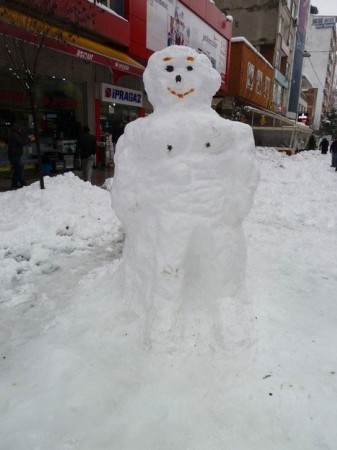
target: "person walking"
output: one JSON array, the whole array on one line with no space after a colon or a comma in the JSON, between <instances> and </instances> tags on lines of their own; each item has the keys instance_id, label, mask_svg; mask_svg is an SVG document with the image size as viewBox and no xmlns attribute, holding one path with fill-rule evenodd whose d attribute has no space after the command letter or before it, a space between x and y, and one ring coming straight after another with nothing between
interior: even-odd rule
<instances>
[{"instance_id":1,"label":"person walking","mask_svg":"<svg viewBox=\"0 0 337 450\"><path fill-rule=\"evenodd\" d=\"M94 135L90 134L90 130L88 126L83 126L83 132L80 136L78 142L78 148L81 160L83 180L91 182L92 170L95 159L97 143Z\"/></svg>"},{"instance_id":2,"label":"person walking","mask_svg":"<svg viewBox=\"0 0 337 450\"><path fill-rule=\"evenodd\" d=\"M332 162L331 167L335 167L335 171L337 171L337 137L335 137L330 147L330 151L332 155Z\"/></svg>"},{"instance_id":3,"label":"person walking","mask_svg":"<svg viewBox=\"0 0 337 450\"><path fill-rule=\"evenodd\" d=\"M323 154L327 154L329 147L329 141L324 137L320 143L319 148L321 149L321 153Z\"/></svg>"},{"instance_id":4,"label":"person walking","mask_svg":"<svg viewBox=\"0 0 337 450\"><path fill-rule=\"evenodd\" d=\"M21 159L23 152L23 147L35 141L35 137L34 134L28 134L25 128L19 124L13 119L11 123L10 133L8 140L8 159L12 167L12 190L18 189L23 187L27 185L24 176L23 166L21 163Z\"/></svg>"}]
</instances>

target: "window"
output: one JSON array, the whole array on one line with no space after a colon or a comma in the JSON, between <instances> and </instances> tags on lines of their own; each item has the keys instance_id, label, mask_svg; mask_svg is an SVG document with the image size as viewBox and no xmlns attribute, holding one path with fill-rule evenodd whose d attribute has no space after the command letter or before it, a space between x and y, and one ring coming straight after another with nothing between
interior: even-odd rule
<instances>
[{"instance_id":1,"label":"window","mask_svg":"<svg viewBox=\"0 0 337 450\"><path fill-rule=\"evenodd\" d=\"M274 67L278 69L280 68L280 52L278 49L275 54L275 62Z\"/></svg>"},{"instance_id":2,"label":"window","mask_svg":"<svg viewBox=\"0 0 337 450\"><path fill-rule=\"evenodd\" d=\"M297 5L293 0L291 12L292 18L294 18L295 20L297 13Z\"/></svg>"},{"instance_id":3,"label":"window","mask_svg":"<svg viewBox=\"0 0 337 450\"><path fill-rule=\"evenodd\" d=\"M274 103L279 106L282 105L283 95L282 97L283 92L282 91L282 87L277 83L274 84L273 99Z\"/></svg>"},{"instance_id":4,"label":"window","mask_svg":"<svg viewBox=\"0 0 337 450\"><path fill-rule=\"evenodd\" d=\"M316 25L316 28L334 28L336 21L335 17L316 17L318 18L313 18L313 25Z\"/></svg>"},{"instance_id":5,"label":"window","mask_svg":"<svg viewBox=\"0 0 337 450\"><path fill-rule=\"evenodd\" d=\"M257 69L256 84L256 92L259 94L261 94L262 90L263 75L262 71L258 70Z\"/></svg>"},{"instance_id":6,"label":"window","mask_svg":"<svg viewBox=\"0 0 337 450\"><path fill-rule=\"evenodd\" d=\"M317 17L319 18L314 18L312 23L314 24L312 25L318 24L322 24L323 22L323 18L321 17Z\"/></svg>"},{"instance_id":7,"label":"window","mask_svg":"<svg viewBox=\"0 0 337 450\"><path fill-rule=\"evenodd\" d=\"M122 16L124 15L124 0L87 0L92 3L94 3L95 2L97 6L102 6L108 9L110 9L119 15Z\"/></svg>"},{"instance_id":8,"label":"window","mask_svg":"<svg viewBox=\"0 0 337 450\"><path fill-rule=\"evenodd\" d=\"M248 61L247 70L247 76L246 87L251 90L253 89L254 80L255 66L249 62Z\"/></svg>"},{"instance_id":9,"label":"window","mask_svg":"<svg viewBox=\"0 0 337 450\"><path fill-rule=\"evenodd\" d=\"M267 77L266 76L265 81L264 96L267 98L269 98L270 84L271 81L269 77Z\"/></svg>"},{"instance_id":10,"label":"window","mask_svg":"<svg viewBox=\"0 0 337 450\"><path fill-rule=\"evenodd\" d=\"M285 75L288 79L289 78L290 72L290 65L287 61L286 66Z\"/></svg>"},{"instance_id":11,"label":"window","mask_svg":"<svg viewBox=\"0 0 337 450\"><path fill-rule=\"evenodd\" d=\"M280 16L279 19L278 29L278 33L282 35L283 28L284 22L284 20L282 16Z\"/></svg>"},{"instance_id":12,"label":"window","mask_svg":"<svg viewBox=\"0 0 337 450\"><path fill-rule=\"evenodd\" d=\"M334 24L335 22L335 17L325 17L323 21L323 23Z\"/></svg>"},{"instance_id":13,"label":"window","mask_svg":"<svg viewBox=\"0 0 337 450\"><path fill-rule=\"evenodd\" d=\"M290 49L292 49L292 47L293 37L291 33L290 33L288 37L288 41L287 44Z\"/></svg>"}]
</instances>

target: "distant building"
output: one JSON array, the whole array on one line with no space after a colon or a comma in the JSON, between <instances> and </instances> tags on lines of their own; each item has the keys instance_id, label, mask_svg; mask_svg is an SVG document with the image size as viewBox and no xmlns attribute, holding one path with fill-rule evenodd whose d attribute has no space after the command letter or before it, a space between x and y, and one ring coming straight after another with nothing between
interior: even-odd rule
<instances>
[{"instance_id":1,"label":"distant building","mask_svg":"<svg viewBox=\"0 0 337 450\"><path fill-rule=\"evenodd\" d=\"M226 14L233 17L233 34L231 50L228 91L225 98L217 107L218 112L226 117L243 121L252 126L256 145L277 148L290 154L305 149L312 130L307 125L307 113L308 105L304 95L300 95L302 63L305 43L305 30L309 12L309 0L240 0L215 0L216 5ZM292 70L296 55L296 71ZM230 113L232 107L232 117Z\"/></svg>"},{"instance_id":2,"label":"distant building","mask_svg":"<svg viewBox=\"0 0 337 450\"><path fill-rule=\"evenodd\" d=\"M335 83L335 87L333 91L332 92L330 106L331 111L333 109L337 110L337 87Z\"/></svg>"},{"instance_id":3,"label":"distant building","mask_svg":"<svg viewBox=\"0 0 337 450\"><path fill-rule=\"evenodd\" d=\"M272 88L273 68L269 62L243 37L237 37L232 39L231 44L231 59L228 83L228 91L222 102L217 108L218 112L225 117L236 120L244 119L245 112L244 111L245 106L250 106L269 109L271 104ZM221 105L221 110L218 109Z\"/></svg>"},{"instance_id":4,"label":"distant building","mask_svg":"<svg viewBox=\"0 0 337 450\"><path fill-rule=\"evenodd\" d=\"M317 92L316 105L313 116L311 125L314 130L318 130L320 127L331 107L336 61L336 53L337 49L336 42L336 17L310 15L307 33L306 49L311 56L303 61L303 75L311 81L313 87Z\"/></svg>"},{"instance_id":5,"label":"distant building","mask_svg":"<svg viewBox=\"0 0 337 450\"><path fill-rule=\"evenodd\" d=\"M316 108L317 94L317 88L313 84L309 78L303 74L301 82L301 89L299 101L298 106L298 114L306 113L307 117L307 122L306 120L307 125L311 126L313 122L314 117Z\"/></svg>"},{"instance_id":6,"label":"distant building","mask_svg":"<svg viewBox=\"0 0 337 450\"><path fill-rule=\"evenodd\" d=\"M300 0L297 19L297 25L296 38L294 52L292 72L290 92L287 116L290 118L297 120L301 117L301 121L308 124L307 106L308 106L306 101L301 94L301 87L303 64L304 57L310 57L310 53L305 48L307 30L310 11L310 0Z\"/></svg>"},{"instance_id":7,"label":"distant building","mask_svg":"<svg viewBox=\"0 0 337 450\"><path fill-rule=\"evenodd\" d=\"M233 37L241 36L245 37L274 68L272 81L273 87L271 106L274 111L287 117L289 102L296 37L299 6L300 0L242 0L239 2L236 0L215 0L215 4L227 15L233 16Z\"/></svg>"}]
</instances>

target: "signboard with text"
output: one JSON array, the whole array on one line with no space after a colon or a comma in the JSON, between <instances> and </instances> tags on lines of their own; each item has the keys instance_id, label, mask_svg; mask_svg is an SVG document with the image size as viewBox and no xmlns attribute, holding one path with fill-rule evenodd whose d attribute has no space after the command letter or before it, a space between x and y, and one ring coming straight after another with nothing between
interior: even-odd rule
<instances>
[{"instance_id":1,"label":"signboard with text","mask_svg":"<svg viewBox=\"0 0 337 450\"><path fill-rule=\"evenodd\" d=\"M147 48L153 51L158 51L170 45L186 45L208 56L214 68L221 74L223 83L225 81L227 64L228 46L228 40L203 21L185 6L177 0L147 0L147 27L146 44Z\"/></svg>"},{"instance_id":2,"label":"signboard with text","mask_svg":"<svg viewBox=\"0 0 337 450\"><path fill-rule=\"evenodd\" d=\"M303 113L300 113L298 116L298 121L302 123L306 124L308 120L308 118L307 114Z\"/></svg>"},{"instance_id":3,"label":"signboard with text","mask_svg":"<svg viewBox=\"0 0 337 450\"><path fill-rule=\"evenodd\" d=\"M132 106L143 107L143 92L134 90L128 88L102 83L101 86L101 97L102 101L119 104L123 104Z\"/></svg>"}]
</instances>

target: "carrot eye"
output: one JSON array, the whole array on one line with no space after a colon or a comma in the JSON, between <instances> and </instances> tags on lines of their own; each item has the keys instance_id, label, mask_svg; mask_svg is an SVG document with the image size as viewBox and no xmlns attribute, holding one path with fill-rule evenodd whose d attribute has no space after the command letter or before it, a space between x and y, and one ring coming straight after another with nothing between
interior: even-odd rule
<instances>
[{"instance_id":1,"label":"carrot eye","mask_svg":"<svg viewBox=\"0 0 337 450\"><path fill-rule=\"evenodd\" d=\"M171 72L173 72L174 68L172 65L168 65L167 67L166 65L166 71Z\"/></svg>"}]
</instances>

